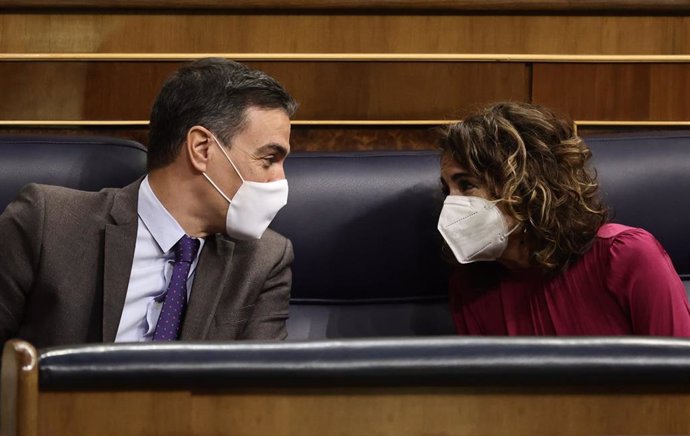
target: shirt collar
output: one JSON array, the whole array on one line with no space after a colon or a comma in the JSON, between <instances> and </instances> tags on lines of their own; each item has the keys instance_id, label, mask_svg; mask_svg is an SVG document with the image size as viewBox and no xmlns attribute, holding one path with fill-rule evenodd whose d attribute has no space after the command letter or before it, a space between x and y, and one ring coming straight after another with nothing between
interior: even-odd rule
<instances>
[{"instance_id":1,"label":"shirt collar","mask_svg":"<svg viewBox=\"0 0 690 436\"><path fill-rule=\"evenodd\" d=\"M148 181L148 176L146 176L140 185L138 201L138 215L163 253L169 252L185 233L181 226L167 210L153 192Z\"/></svg>"}]
</instances>

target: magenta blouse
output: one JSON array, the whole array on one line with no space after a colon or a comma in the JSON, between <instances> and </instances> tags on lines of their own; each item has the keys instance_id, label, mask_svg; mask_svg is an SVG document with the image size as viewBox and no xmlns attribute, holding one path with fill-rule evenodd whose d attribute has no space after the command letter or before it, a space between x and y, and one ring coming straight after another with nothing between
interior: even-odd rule
<instances>
[{"instance_id":1,"label":"magenta blouse","mask_svg":"<svg viewBox=\"0 0 690 436\"><path fill-rule=\"evenodd\" d=\"M606 224L600 228L592 248L565 272L555 277L546 277L537 270L507 272L499 283L488 288L476 289L468 287L460 267L452 274L449 287L452 312L458 333L466 335L635 335L690 336L690 310L684 288L666 252L656 239L645 230L616 224Z\"/></svg>"}]
</instances>

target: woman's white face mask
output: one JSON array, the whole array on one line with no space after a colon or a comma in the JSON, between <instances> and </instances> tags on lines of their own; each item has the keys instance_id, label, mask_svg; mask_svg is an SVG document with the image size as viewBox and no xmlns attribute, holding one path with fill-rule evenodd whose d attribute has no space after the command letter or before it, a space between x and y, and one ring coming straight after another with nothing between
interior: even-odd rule
<instances>
[{"instance_id":1,"label":"woman's white face mask","mask_svg":"<svg viewBox=\"0 0 690 436\"><path fill-rule=\"evenodd\" d=\"M226 158L242 181L242 184L231 200L204 171L202 174L229 204L226 217L226 232L228 236L242 240L260 239L263 234L278 212L287 204L288 194L288 184L286 179L267 182L255 182L245 180L234 163L226 152L224 147L215 136L210 134Z\"/></svg>"},{"instance_id":2,"label":"woman's white face mask","mask_svg":"<svg viewBox=\"0 0 690 436\"><path fill-rule=\"evenodd\" d=\"M509 230L505 218L496 205L497 201L489 201L480 197L456 195L448 195L445 200L438 224L438 229L453 252L458 262L465 264L478 261L492 261L498 259L506 249L508 242L508 237L518 226Z\"/></svg>"}]
</instances>

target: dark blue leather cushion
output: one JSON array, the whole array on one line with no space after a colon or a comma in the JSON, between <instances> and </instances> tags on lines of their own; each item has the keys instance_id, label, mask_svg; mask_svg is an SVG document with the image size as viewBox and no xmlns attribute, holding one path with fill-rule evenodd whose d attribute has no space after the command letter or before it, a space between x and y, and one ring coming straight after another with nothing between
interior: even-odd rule
<instances>
[{"instance_id":1,"label":"dark blue leather cushion","mask_svg":"<svg viewBox=\"0 0 690 436\"><path fill-rule=\"evenodd\" d=\"M447 295L447 267L440 257L441 238L436 228L442 200L439 179L439 155L434 152L402 152L354 153L295 153L286 160L286 173L290 187L288 206L277 215L272 227L292 240L295 252L292 299L296 302L377 302L414 300Z\"/></svg>"},{"instance_id":2,"label":"dark blue leather cushion","mask_svg":"<svg viewBox=\"0 0 690 436\"><path fill-rule=\"evenodd\" d=\"M625 386L664 385L668 388L687 385L690 380L690 343L687 339L602 337L598 338L489 338L447 337L443 338L412 338L270 343L265 342L137 344L91 345L43 349L39 358L40 390L98 389L105 390L156 388L171 389L313 386L401 386L424 385L456 386L471 385L502 386L576 386L583 384L598 386Z\"/></svg>"},{"instance_id":3,"label":"dark blue leather cushion","mask_svg":"<svg viewBox=\"0 0 690 436\"><path fill-rule=\"evenodd\" d=\"M285 165L290 187L289 205L276 217L272 227L290 238L294 245L292 303L287 327L289 340L353 337L430 335L451 334L454 330L447 301L448 266L441 258L441 238L436 228L442 200L439 178L439 154L434 152L391 152L372 153L295 153L288 158Z\"/></svg>"},{"instance_id":4,"label":"dark blue leather cushion","mask_svg":"<svg viewBox=\"0 0 690 436\"><path fill-rule=\"evenodd\" d=\"M288 205L278 216L272 227L292 239L295 249L293 300L288 328L290 339L409 335L453 333L453 329L446 299L447 267L440 255L441 239L436 229L442 199L439 182L439 155L434 152L379 152L375 153L296 153L287 159L286 168L291 190ZM684 200L690 191L690 133L668 133L600 135L584 138L592 150L605 200L612 210L614 221L647 229L665 246L682 278L690 279L690 203Z\"/></svg>"},{"instance_id":5,"label":"dark blue leather cushion","mask_svg":"<svg viewBox=\"0 0 690 436\"><path fill-rule=\"evenodd\" d=\"M613 221L632 226L641 227L653 234L667 250L679 274L685 279L690 279L690 132L657 132L641 134L622 134L593 136L584 138L593 152L593 165L597 168L605 202L611 207Z\"/></svg>"},{"instance_id":6,"label":"dark blue leather cushion","mask_svg":"<svg viewBox=\"0 0 690 436\"><path fill-rule=\"evenodd\" d=\"M146 150L140 143L116 138L75 136L28 136L0 135L0 208L0 212L15 198L20 188L31 182L62 186L85 190L96 191L106 187L122 187L132 182L146 172Z\"/></svg>"}]
</instances>

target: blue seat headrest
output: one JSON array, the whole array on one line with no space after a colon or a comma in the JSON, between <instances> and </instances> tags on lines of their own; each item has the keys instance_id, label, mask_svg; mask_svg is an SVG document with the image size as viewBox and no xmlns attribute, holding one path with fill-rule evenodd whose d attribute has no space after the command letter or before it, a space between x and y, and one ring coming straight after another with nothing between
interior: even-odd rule
<instances>
[{"instance_id":1,"label":"blue seat headrest","mask_svg":"<svg viewBox=\"0 0 690 436\"><path fill-rule=\"evenodd\" d=\"M293 271L293 301L341 300L345 302L370 301L398 301L441 296L445 298L447 285L447 267L441 259L441 237L436 229L442 198L439 179L439 153L426 152L293 153L287 160L285 166L290 188L288 206L277 215L272 227L292 240L295 252Z\"/></svg>"},{"instance_id":2,"label":"blue seat headrest","mask_svg":"<svg viewBox=\"0 0 690 436\"><path fill-rule=\"evenodd\" d=\"M29 182L63 186L82 190L97 191L105 187L120 187L125 186L144 174L146 170L146 149L140 144L133 141L115 138L58 135L54 136L30 136L0 135L0 212L14 199L21 188Z\"/></svg>"}]
</instances>

